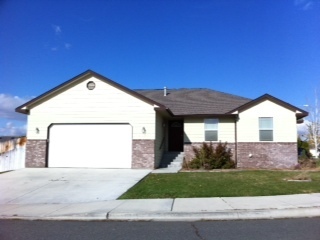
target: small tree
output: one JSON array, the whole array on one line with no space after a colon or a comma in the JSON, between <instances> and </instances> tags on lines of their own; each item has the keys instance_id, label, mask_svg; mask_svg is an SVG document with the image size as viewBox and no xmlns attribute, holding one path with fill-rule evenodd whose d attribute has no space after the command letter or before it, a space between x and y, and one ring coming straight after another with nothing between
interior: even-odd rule
<instances>
[{"instance_id":1,"label":"small tree","mask_svg":"<svg viewBox=\"0 0 320 240\"><path fill-rule=\"evenodd\" d=\"M314 146L316 156L317 158L319 154L318 151L318 146L320 134L320 114L318 102L317 90L315 90L315 96L314 105L308 105L309 117L309 121L306 125L308 130L309 140L310 144Z\"/></svg>"}]
</instances>

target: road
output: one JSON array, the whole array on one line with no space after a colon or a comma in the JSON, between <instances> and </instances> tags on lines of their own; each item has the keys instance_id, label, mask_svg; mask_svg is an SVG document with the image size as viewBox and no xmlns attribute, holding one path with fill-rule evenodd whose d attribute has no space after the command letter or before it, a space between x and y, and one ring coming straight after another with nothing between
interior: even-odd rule
<instances>
[{"instance_id":1,"label":"road","mask_svg":"<svg viewBox=\"0 0 320 240\"><path fill-rule=\"evenodd\" d=\"M119 240L122 239L139 240L144 239L160 240L173 239L194 240L225 239L231 240L252 239L259 239L303 240L320 240L320 218L306 218L302 219L264 220L228 221L185 222L111 222L105 221L101 222L69 221L35 221L13 220L0 220L0 240L62 240L66 239L71 240L75 239L80 240L88 239L92 240L109 239Z\"/></svg>"}]
</instances>

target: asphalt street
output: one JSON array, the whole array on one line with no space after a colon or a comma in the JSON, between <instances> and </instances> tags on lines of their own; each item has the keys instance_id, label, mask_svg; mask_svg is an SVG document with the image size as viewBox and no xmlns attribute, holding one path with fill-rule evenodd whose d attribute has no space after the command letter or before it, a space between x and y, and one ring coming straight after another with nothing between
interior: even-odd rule
<instances>
[{"instance_id":1,"label":"asphalt street","mask_svg":"<svg viewBox=\"0 0 320 240\"><path fill-rule=\"evenodd\" d=\"M284 240L320 240L320 218L302 218L300 219L261 220L225 221L185 222L121 222L99 221L38 221L6 220L0 220L0 239L9 240L62 240L66 239L71 240L84 240L88 239L101 240L118 240L122 239L139 240L143 239L162 240L180 239L187 240L204 240L217 239L222 240L226 239L231 240L246 240L250 239L267 240L275 240L279 239Z\"/></svg>"}]
</instances>

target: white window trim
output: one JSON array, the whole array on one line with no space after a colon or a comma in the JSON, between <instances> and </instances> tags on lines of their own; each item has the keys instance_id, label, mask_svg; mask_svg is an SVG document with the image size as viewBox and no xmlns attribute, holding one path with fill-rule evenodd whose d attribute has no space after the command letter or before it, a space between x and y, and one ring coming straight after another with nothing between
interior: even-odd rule
<instances>
[{"instance_id":1,"label":"white window trim","mask_svg":"<svg viewBox=\"0 0 320 240\"><path fill-rule=\"evenodd\" d=\"M219 138L219 119L217 118L207 118L209 119L204 119L204 141L209 142L213 142L211 141L217 142ZM206 131L217 131L217 139L215 140L206 140ZM217 125L217 127L215 128L209 129L211 128L206 128L206 123L207 125L209 120L215 120Z\"/></svg>"},{"instance_id":2,"label":"white window trim","mask_svg":"<svg viewBox=\"0 0 320 240\"><path fill-rule=\"evenodd\" d=\"M273 142L274 140L274 118L272 117L259 117L258 122L259 120L259 141L262 142ZM260 125L260 119L264 119L262 118L268 118L272 120L272 127L270 128L261 128ZM260 130L261 131L272 131L272 140L261 140Z\"/></svg>"}]
</instances>

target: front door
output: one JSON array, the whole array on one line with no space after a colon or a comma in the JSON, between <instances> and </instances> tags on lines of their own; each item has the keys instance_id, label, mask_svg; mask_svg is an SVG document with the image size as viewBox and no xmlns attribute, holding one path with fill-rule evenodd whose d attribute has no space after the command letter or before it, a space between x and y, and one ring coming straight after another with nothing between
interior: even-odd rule
<instances>
[{"instance_id":1,"label":"front door","mask_svg":"<svg viewBox=\"0 0 320 240\"><path fill-rule=\"evenodd\" d=\"M170 151L175 151L182 152L183 150L184 137L183 122L182 120L178 120L174 121L169 121L168 136L169 136L168 149Z\"/></svg>"}]
</instances>

